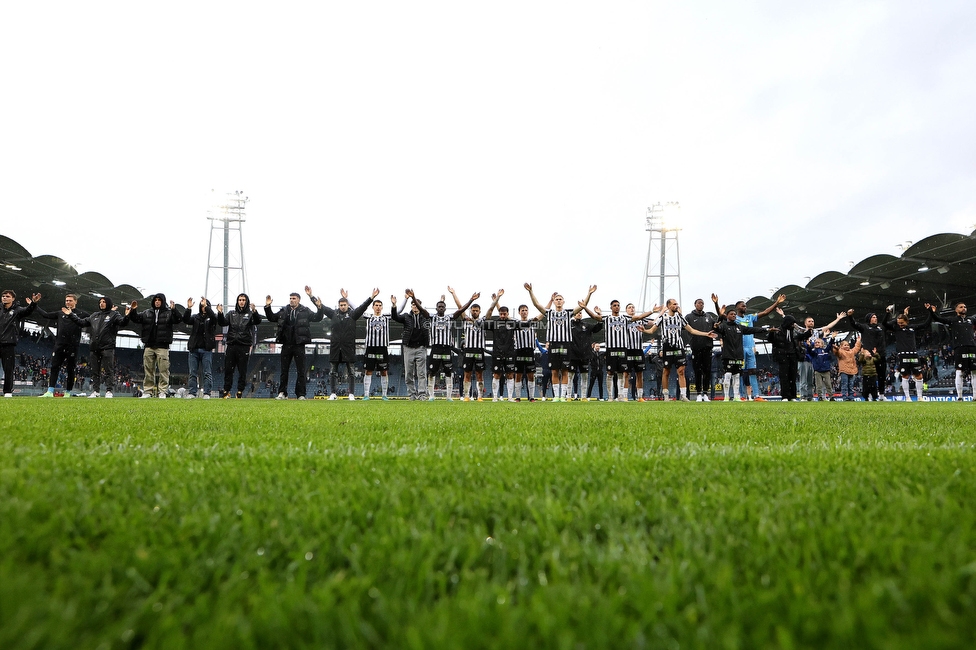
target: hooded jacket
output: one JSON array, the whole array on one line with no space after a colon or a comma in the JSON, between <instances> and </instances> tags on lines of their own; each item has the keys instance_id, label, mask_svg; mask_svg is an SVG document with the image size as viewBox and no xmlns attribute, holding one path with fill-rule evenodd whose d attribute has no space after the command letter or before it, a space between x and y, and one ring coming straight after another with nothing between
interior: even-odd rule
<instances>
[{"instance_id":1,"label":"hooded jacket","mask_svg":"<svg viewBox=\"0 0 976 650\"><path fill-rule=\"evenodd\" d=\"M832 357L829 345L825 343L822 347L818 348L811 342L806 343L807 351L807 356L811 363L815 372L830 372L832 365Z\"/></svg>"},{"instance_id":2,"label":"hooded jacket","mask_svg":"<svg viewBox=\"0 0 976 650\"><path fill-rule=\"evenodd\" d=\"M112 310L113 301L107 296L102 299L106 302L106 307L97 311L86 318L80 318L73 312L68 315L70 320L81 327L87 327L91 329L90 336L90 349L97 351L112 350L116 348L116 340L119 330L129 322L129 317Z\"/></svg>"},{"instance_id":3,"label":"hooded jacket","mask_svg":"<svg viewBox=\"0 0 976 650\"><path fill-rule=\"evenodd\" d=\"M798 332L795 327L796 321L793 316L787 315L778 331L769 331L767 339L773 348L772 352L774 360L778 363L786 362L803 358L805 351L802 347L802 342L811 337L814 331L805 329Z\"/></svg>"},{"instance_id":4,"label":"hooded jacket","mask_svg":"<svg viewBox=\"0 0 976 650\"><path fill-rule=\"evenodd\" d=\"M245 304L243 308L237 305L236 298L234 308L228 313L217 312L217 321L219 326L228 328L224 338L226 345L234 345L250 347L254 341L254 334L258 325L261 321L261 317L256 311L252 311L250 300L247 294L238 294L245 297Z\"/></svg>"},{"instance_id":5,"label":"hooded jacket","mask_svg":"<svg viewBox=\"0 0 976 650\"><path fill-rule=\"evenodd\" d=\"M860 333L862 340L862 348L869 350L877 350L879 355L885 355L886 340L883 322L879 319L879 323L872 325L870 319L878 314L871 312L866 314L863 322L858 322L851 317L849 318L851 326Z\"/></svg>"},{"instance_id":6,"label":"hooded jacket","mask_svg":"<svg viewBox=\"0 0 976 650\"><path fill-rule=\"evenodd\" d=\"M19 337L19 326L18 321L22 321L34 311L37 303L32 301L27 307L17 305L15 301L9 309L0 305L0 345L15 345Z\"/></svg>"},{"instance_id":7,"label":"hooded jacket","mask_svg":"<svg viewBox=\"0 0 976 650\"><path fill-rule=\"evenodd\" d=\"M190 335L187 349L190 351L203 350L212 352L216 347L215 339L217 320L216 314L208 302L205 308L201 304L196 314L187 308L183 315L183 323L190 326Z\"/></svg>"},{"instance_id":8,"label":"hooded jacket","mask_svg":"<svg viewBox=\"0 0 976 650\"><path fill-rule=\"evenodd\" d=\"M129 320L142 325L141 340L146 348L159 349L168 349L173 340L173 325L181 322L182 318L176 311L170 309L164 293L158 293L150 297L150 307L141 312L130 311ZM161 306L157 309L153 304L157 298L161 301Z\"/></svg>"}]
</instances>

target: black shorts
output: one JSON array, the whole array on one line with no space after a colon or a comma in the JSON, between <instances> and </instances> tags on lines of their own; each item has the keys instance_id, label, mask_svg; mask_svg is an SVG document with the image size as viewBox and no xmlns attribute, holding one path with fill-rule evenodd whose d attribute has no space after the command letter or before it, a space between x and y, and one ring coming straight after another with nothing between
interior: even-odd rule
<instances>
[{"instance_id":1,"label":"black shorts","mask_svg":"<svg viewBox=\"0 0 976 650\"><path fill-rule=\"evenodd\" d=\"M428 375L431 376L441 375L452 376L453 370L451 351L450 346L440 345L433 345L428 360Z\"/></svg>"},{"instance_id":2,"label":"black shorts","mask_svg":"<svg viewBox=\"0 0 976 650\"><path fill-rule=\"evenodd\" d=\"M463 370L466 372L476 371L481 373L485 368L485 354L483 349L464 349Z\"/></svg>"},{"instance_id":3,"label":"black shorts","mask_svg":"<svg viewBox=\"0 0 976 650\"><path fill-rule=\"evenodd\" d=\"M722 365L723 373L730 373L733 375L738 375L742 372L744 365L744 360L740 359L722 359Z\"/></svg>"},{"instance_id":4,"label":"black shorts","mask_svg":"<svg viewBox=\"0 0 976 650\"><path fill-rule=\"evenodd\" d=\"M645 357L642 350L627 350L626 354L628 370L631 372L642 372L645 368Z\"/></svg>"},{"instance_id":5,"label":"black shorts","mask_svg":"<svg viewBox=\"0 0 976 650\"><path fill-rule=\"evenodd\" d=\"M365 356L365 369L368 371L387 371L389 368L389 353L387 347L378 346L366 347Z\"/></svg>"},{"instance_id":6,"label":"black shorts","mask_svg":"<svg viewBox=\"0 0 976 650\"><path fill-rule=\"evenodd\" d=\"M921 373L921 360L918 353L898 353L898 373L903 376L914 376Z\"/></svg>"},{"instance_id":7,"label":"black shorts","mask_svg":"<svg viewBox=\"0 0 976 650\"><path fill-rule=\"evenodd\" d=\"M954 353L956 369L969 373L976 368L976 348L969 346L961 347L955 349Z\"/></svg>"},{"instance_id":8,"label":"black shorts","mask_svg":"<svg viewBox=\"0 0 976 650\"><path fill-rule=\"evenodd\" d=\"M515 365L517 373L525 375L534 375L536 370L536 365L534 351L531 347L524 349L520 349L515 351Z\"/></svg>"},{"instance_id":9,"label":"black shorts","mask_svg":"<svg viewBox=\"0 0 976 650\"><path fill-rule=\"evenodd\" d=\"M628 367L626 351L622 349L611 349L606 352L607 373L619 373L628 371Z\"/></svg>"},{"instance_id":10,"label":"black shorts","mask_svg":"<svg viewBox=\"0 0 976 650\"><path fill-rule=\"evenodd\" d=\"M684 367L686 364L686 353L684 348L673 348L669 346L663 346L661 352L663 363L665 368L673 368Z\"/></svg>"},{"instance_id":11,"label":"black shorts","mask_svg":"<svg viewBox=\"0 0 976 650\"><path fill-rule=\"evenodd\" d=\"M501 375L502 374L509 375L516 372L516 358L513 356L502 356L496 354L493 359L493 373Z\"/></svg>"},{"instance_id":12,"label":"black shorts","mask_svg":"<svg viewBox=\"0 0 976 650\"><path fill-rule=\"evenodd\" d=\"M550 342L548 352L549 366L550 370L565 370L569 368L569 344L565 342Z\"/></svg>"},{"instance_id":13,"label":"black shorts","mask_svg":"<svg viewBox=\"0 0 976 650\"><path fill-rule=\"evenodd\" d=\"M585 360L573 357L569 361L569 368L575 372L588 372L589 363Z\"/></svg>"}]
</instances>

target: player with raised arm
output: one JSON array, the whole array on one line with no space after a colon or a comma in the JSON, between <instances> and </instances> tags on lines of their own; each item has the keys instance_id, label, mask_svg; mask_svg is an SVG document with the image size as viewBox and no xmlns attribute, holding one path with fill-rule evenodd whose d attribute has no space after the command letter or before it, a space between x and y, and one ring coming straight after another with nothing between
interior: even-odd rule
<instances>
[{"instance_id":1,"label":"player with raised arm","mask_svg":"<svg viewBox=\"0 0 976 650\"><path fill-rule=\"evenodd\" d=\"M894 333L897 362L897 368L902 380L902 387L906 402L911 402L909 380L914 378L918 402L923 400L923 384L922 365L917 351L916 328L921 328L928 325L931 321L931 310L926 304L925 315L921 320L911 322L909 318L909 307L905 307L904 311L897 316L893 324L890 319L894 311L894 305L888 305L883 321L883 327Z\"/></svg>"},{"instance_id":2,"label":"player with raised arm","mask_svg":"<svg viewBox=\"0 0 976 650\"><path fill-rule=\"evenodd\" d=\"M344 288L339 290L341 296L336 310L322 305L321 300L316 304L331 321L330 356L330 381L331 391L330 400L336 399L336 388L340 377L339 370L345 368L348 386L348 400L355 400L356 325L358 319L362 317L372 301L379 293L379 289L374 289L370 297L355 309L351 309L348 299L348 293Z\"/></svg>"},{"instance_id":3,"label":"player with raised arm","mask_svg":"<svg viewBox=\"0 0 976 650\"><path fill-rule=\"evenodd\" d=\"M552 308L547 309L542 306L534 295L531 283L524 283L524 288L528 291L531 301L541 315L545 315L547 323L547 336L549 365L553 384L554 400L558 402L566 401L569 393L568 385L569 379L569 347L572 341L572 334L571 319L581 307L570 310L565 308L563 296L557 292L552 293ZM586 298L582 302L587 305L590 298L597 288L595 284L589 288Z\"/></svg>"},{"instance_id":4,"label":"player with raised arm","mask_svg":"<svg viewBox=\"0 0 976 650\"><path fill-rule=\"evenodd\" d=\"M948 326L951 332L955 369L955 386L958 400L963 400L965 379L969 377L972 395L976 398L972 373L976 366L976 336L974 336L974 327L976 327L976 317L968 317L966 304L961 301L955 304L953 315L948 317L941 316L934 305L926 303L925 307L932 312L932 320Z\"/></svg>"},{"instance_id":5,"label":"player with raised arm","mask_svg":"<svg viewBox=\"0 0 976 650\"><path fill-rule=\"evenodd\" d=\"M490 318L499 297L495 294L494 299L486 315L482 317L480 304L470 304L470 315L463 314L464 327L462 337L463 361L462 365L463 373L463 384L461 401L469 401L472 382L472 376L476 382L477 401L482 401L484 394L485 342L484 326L486 318ZM447 287L460 311L463 306L452 287ZM480 297L480 292L475 294Z\"/></svg>"},{"instance_id":6,"label":"player with raised arm","mask_svg":"<svg viewBox=\"0 0 976 650\"><path fill-rule=\"evenodd\" d=\"M455 343L454 334L454 325L456 321L462 318L465 312L481 294L474 292L468 302L451 315L446 315L446 304L443 295L435 306L435 312L430 321L430 340L431 348L427 374L428 380L428 400L433 402L436 379L439 375L445 376L446 394L447 401L453 401L453 382L452 349Z\"/></svg>"}]
</instances>

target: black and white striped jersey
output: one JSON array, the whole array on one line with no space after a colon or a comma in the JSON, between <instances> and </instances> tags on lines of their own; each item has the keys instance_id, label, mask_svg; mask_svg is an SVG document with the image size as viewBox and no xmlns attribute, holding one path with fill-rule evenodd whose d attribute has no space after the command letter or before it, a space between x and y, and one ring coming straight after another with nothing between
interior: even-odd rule
<instances>
[{"instance_id":1,"label":"black and white striped jersey","mask_svg":"<svg viewBox=\"0 0 976 650\"><path fill-rule=\"evenodd\" d=\"M624 349L628 348L628 327L631 321L630 317L623 315L614 316L612 315L604 315L603 319L605 331L606 345L607 349Z\"/></svg>"},{"instance_id":2,"label":"black and white striped jersey","mask_svg":"<svg viewBox=\"0 0 976 650\"><path fill-rule=\"evenodd\" d=\"M463 334L463 349L485 349L484 316L475 320L465 320Z\"/></svg>"},{"instance_id":3,"label":"black and white striped jersey","mask_svg":"<svg viewBox=\"0 0 976 650\"><path fill-rule=\"evenodd\" d=\"M366 347L389 347L389 326L391 317L387 314L379 316L371 315L367 316L365 343Z\"/></svg>"},{"instance_id":4,"label":"black and white striped jersey","mask_svg":"<svg viewBox=\"0 0 976 650\"><path fill-rule=\"evenodd\" d=\"M439 345L450 346L454 345L453 318L447 315L441 316L435 314L431 316L430 327L430 345Z\"/></svg>"},{"instance_id":5,"label":"black and white striped jersey","mask_svg":"<svg viewBox=\"0 0 976 650\"><path fill-rule=\"evenodd\" d=\"M660 333L662 342L672 348L684 348L684 342L682 338L682 330L687 326L687 322L681 314L676 312L672 315L665 311L658 321L658 330Z\"/></svg>"},{"instance_id":6,"label":"black and white striped jersey","mask_svg":"<svg viewBox=\"0 0 976 650\"><path fill-rule=\"evenodd\" d=\"M644 332L637 328L642 325L647 329L652 325L652 321L649 317L645 319L634 321L629 321L627 325L627 344L626 349L631 350L637 350L642 349Z\"/></svg>"},{"instance_id":7,"label":"black and white striped jersey","mask_svg":"<svg viewBox=\"0 0 976 650\"><path fill-rule=\"evenodd\" d=\"M515 331L515 348L519 350L532 349L533 351L536 347L537 339L535 332L535 325L536 321L518 321L523 325L519 329Z\"/></svg>"},{"instance_id":8,"label":"black and white striped jersey","mask_svg":"<svg viewBox=\"0 0 976 650\"><path fill-rule=\"evenodd\" d=\"M548 342L553 343L557 342L564 343L572 343L572 333L571 322L573 311L569 309L557 310L551 307L547 312L547 318Z\"/></svg>"}]
</instances>

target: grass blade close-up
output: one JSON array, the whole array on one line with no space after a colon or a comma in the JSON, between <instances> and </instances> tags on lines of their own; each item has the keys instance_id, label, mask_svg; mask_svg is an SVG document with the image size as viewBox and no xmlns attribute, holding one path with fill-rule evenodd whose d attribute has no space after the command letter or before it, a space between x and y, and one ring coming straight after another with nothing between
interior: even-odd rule
<instances>
[{"instance_id":1,"label":"grass blade close-up","mask_svg":"<svg viewBox=\"0 0 976 650\"><path fill-rule=\"evenodd\" d=\"M976 646L976 441L970 403L533 404L281 401L4 400L0 436L0 648L174 648L365 647L414 648L535 647L766 648L960 648Z\"/></svg>"}]
</instances>

